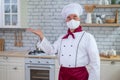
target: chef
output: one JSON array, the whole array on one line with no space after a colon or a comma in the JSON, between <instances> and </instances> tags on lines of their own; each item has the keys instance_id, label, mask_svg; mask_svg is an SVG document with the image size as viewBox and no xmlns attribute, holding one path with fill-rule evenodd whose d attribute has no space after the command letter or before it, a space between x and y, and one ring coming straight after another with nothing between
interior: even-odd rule
<instances>
[{"instance_id":1,"label":"chef","mask_svg":"<svg viewBox=\"0 0 120 80\"><path fill-rule=\"evenodd\" d=\"M63 8L61 13L66 22L68 29L66 34L59 37L57 41L55 41L53 45L51 44L50 43L43 34L41 30L27 29L40 37L41 42L38 42L37 46L42 49L45 53L49 54L53 54L57 53L60 66L59 75L59 79L57 80L100 80L100 61L98 49L96 43L94 36L87 32L82 30L82 26L80 24L80 17L83 13L83 9L82 6L77 3L72 3L67 5Z\"/></svg>"}]
</instances>

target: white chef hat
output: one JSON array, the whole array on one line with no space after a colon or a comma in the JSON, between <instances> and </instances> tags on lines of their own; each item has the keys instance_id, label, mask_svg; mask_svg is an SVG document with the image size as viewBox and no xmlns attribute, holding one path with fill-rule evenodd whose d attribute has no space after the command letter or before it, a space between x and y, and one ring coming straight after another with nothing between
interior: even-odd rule
<instances>
[{"instance_id":1,"label":"white chef hat","mask_svg":"<svg viewBox=\"0 0 120 80\"><path fill-rule=\"evenodd\" d=\"M63 18L65 18L66 19L68 15L72 14L76 14L78 17L83 14L83 9L81 5L77 3L73 3L66 5L62 10L61 15L62 13Z\"/></svg>"}]
</instances>

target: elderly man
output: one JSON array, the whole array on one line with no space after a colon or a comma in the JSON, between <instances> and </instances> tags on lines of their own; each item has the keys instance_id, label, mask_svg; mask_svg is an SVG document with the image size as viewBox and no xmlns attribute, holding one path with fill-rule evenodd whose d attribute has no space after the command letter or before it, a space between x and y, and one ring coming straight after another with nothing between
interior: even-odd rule
<instances>
[{"instance_id":1,"label":"elderly man","mask_svg":"<svg viewBox=\"0 0 120 80\"><path fill-rule=\"evenodd\" d=\"M87 32L82 30L82 28L80 24L80 17L78 16L82 15L83 11L83 9L80 5L76 3L72 3L72 4L67 5L63 8L62 13L61 13L66 22L68 29L67 34L60 36L56 42L52 45L50 43L43 34L41 30L37 30L29 29L28 30L36 34L40 37L41 41L41 42L38 43L38 47L40 47L44 52L48 54L52 54L56 53L58 54L58 58L60 66L61 66L59 72L59 80L101 80L99 79L100 75L100 61L99 54L95 39L94 38L91 34ZM89 69L85 67L89 66Z\"/></svg>"}]
</instances>

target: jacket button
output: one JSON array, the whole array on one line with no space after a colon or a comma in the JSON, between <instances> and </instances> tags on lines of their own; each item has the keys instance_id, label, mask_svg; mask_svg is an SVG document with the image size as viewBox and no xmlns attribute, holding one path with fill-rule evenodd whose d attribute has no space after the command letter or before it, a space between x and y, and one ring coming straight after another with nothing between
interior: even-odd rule
<instances>
[{"instance_id":1,"label":"jacket button","mask_svg":"<svg viewBox=\"0 0 120 80\"><path fill-rule=\"evenodd\" d=\"M64 46L65 48L65 45Z\"/></svg>"},{"instance_id":2,"label":"jacket button","mask_svg":"<svg viewBox=\"0 0 120 80\"><path fill-rule=\"evenodd\" d=\"M71 55L72 54L68 55L71 56Z\"/></svg>"},{"instance_id":3,"label":"jacket button","mask_svg":"<svg viewBox=\"0 0 120 80\"><path fill-rule=\"evenodd\" d=\"M63 53L62 56L64 56Z\"/></svg>"},{"instance_id":4,"label":"jacket button","mask_svg":"<svg viewBox=\"0 0 120 80\"><path fill-rule=\"evenodd\" d=\"M73 47L73 45L70 46Z\"/></svg>"}]
</instances>

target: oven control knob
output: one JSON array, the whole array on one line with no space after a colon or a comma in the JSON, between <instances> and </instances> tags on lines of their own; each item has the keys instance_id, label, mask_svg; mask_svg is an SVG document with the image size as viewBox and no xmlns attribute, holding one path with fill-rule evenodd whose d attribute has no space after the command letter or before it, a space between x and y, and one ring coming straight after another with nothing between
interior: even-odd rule
<instances>
[{"instance_id":1,"label":"oven control knob","mask_svg":"<svg viewBox=\"0 0 120 80\"><path fill-rule=\"evenodd\" d=\"M50 63L48 61L45 63Z\"/></svg>"},{"instance_id":2,"label":"oven control knob","mask_svg":"<svg viewBox=\"0 0 120 80\"><path fill-rule=\"evenodd\" d=\"M32 63L32 61L28 61L31 63Z\"/></svg>"},{"instance_id":3,"label":"oven control knob","mask_svg":"<svg viewBox=\"0 0 120 80\"><path fill-rule=\"evenodd\" d=\"M40 63L40 61L37 62Z\"/></svg>"}]
</instances>

